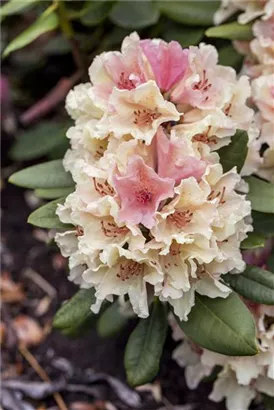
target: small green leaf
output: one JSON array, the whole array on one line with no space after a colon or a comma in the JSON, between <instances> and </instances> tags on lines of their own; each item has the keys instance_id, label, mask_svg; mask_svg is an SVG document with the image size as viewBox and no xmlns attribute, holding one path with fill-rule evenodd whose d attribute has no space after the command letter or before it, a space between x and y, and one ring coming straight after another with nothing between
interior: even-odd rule
<instances>
[{"instance_id":1,"label":"small green leaf","mask_svg":"<svg viewBox=\"0 0 274 410\"><path fill-rule=\"evenodd\" d=\"M215 13L218 9L220 5L220 1L195 1L195 4L192 0L190 1L157 1L157 5L162 13L172 19L180 23L193 26L201 26L205 27L213 24L213 17Z\"/></svg>"},{"instance_id":2,"label":"small green leaf","mask_svg":"<svg viewBox=\"0 0 274 410\"><path fill-rule=\"evenodd\" d=\"M88 7L86 7L82 10L82 14L80 19L81 23L87 26L95 26L101 23L105 20L113 6L114 2L112 1L96 1L94 2L87 2Z\"/></svg>"},{"instance_id":3,"label":"small green leaf","mask_svg":"<svg viewBox=\"0 0 274 410\"><path fill-rule=\"evenodd\" d=\"M4 57L8 56L11 52L24 47L33 41L41 35L49 31L55 30L58 26L58 18L56 12L51 12L53 13L47 14L43 13L36 21L23 32L9 43L5 49L3 53Z\"/></svg>"},{"instance_id":4,"label":"small green leaf","mask_svg":"<svg viewBox=\"0 0 274 410\"><path fill-rule=\"evenodd\" d=\"M231 44L228 45L223 47L219 50L219 64L232 67L236 69L237 70L241 68L243 59L243 56L239 54Z\"/></svg>"},{"instance_id":5,"label":"small green leaf","mask_svg":"<svg viewBox=\"0 0 274 410\"><path fill-rule=\"evenodd\" d=\"M2 21L5 17L22 12L26 9L30 9L33 5L39 1L40 0L10 0L2 6L1 5L0 12L0 20Z\"/></svg>"},{"instance_id":6,"label":"small green leaf","mask_svg":"<svg viewBox=\"0 0 274 410\"><path fill-rule=\"evenodd\" d=\"M53 326L63 331L67 334L72 333L75 328L78 328L94 317L94 313L92 312L90 307L94 304L96 300L94 296L95 292L93 288L91 289L81 289L68 301L63 304L57 312L54 317Z\"/></svg>"},{"instance_id":7,"label":"small green leaf","mask_svg":"<svg viewBox=\"0 0 274 410\"><path fill-rule=\"evenodd\" d=\"M29 215L28 219L28 223L42 228L53 229L64 229L73 228L73 226L68 224L64 224L61 222L56 214L57 205L64 203L66 197L62 197L64 198L59 198L44 205L34 211Z\"/></svg>"},{"instance_id":8,"label":"small green leaf","mask_svg":"<svg viewBox=\"0 0 274 410\"><path fill-rule=\"evenodd\" d=\"M274 184L264 181L258 178L252 176L245 178L246 181L249 185L249 192L246 197L251 201L252 209L256 211L268 213L274 213Z\"/></svg>"},{"instance_id":9,"label":"small green leaf","mask_svg":"<svg viewBox=\"0 0 274 410\"><path fill-rule=\"evenodd\" d=\"M252 215L254 231L258 233L262 234L266 236L274 236L274 215L272 214L260 212L252 211Z\"/></svg>"},{"instance_id":10,"label":"small green leaf","mask_svg":"<svg viewBox=\"0 0 274 410\"><path fill-rule=\"evenodd\" d=\"M223 167L223 171L226 172L233 168L235 165L237 168L237 172L240 172L244 164L246 157L248 149L247 145L248 141L248 136L246 132L242 130L238 130L231 140L230 144L219 149L218 153L220 156L220 161Z\"/></svg>"},{"instance_id":11,"label":"small green leaf","mask_svg":"<svg viewBox=\"0 0 274 410\"><path fill-rule=\"evenodd\" d=\"M195 45L199 43L203 37L204 31L204 29L197 27L194 28L190 27L182 27L181 25L177 25L177 27L172 27L164 31L163 36L166 41L173 41L171 40L178 41L181 45L183 47L187 47L193 45Z\"/></svg>"},{"instance_id":12,"label":"small green leaf","mask_svg":"<svg viewBox=\"0 0 274 410\"><path fill-rule=\"evenodd\" d=\"M159 369L159 365L167 332L167 315L166 308L161 302L155 302L150 316L146 319L141 319L129 338L126 348L124 360L128 383L132 386L136 386L144 384L152 380L157 374Z\"/></svg>"},{"instance_id":13,"label":"small green leaf","mask_svg":"<svg viewBox=\"0 0 274 410\"><path fill-rule=\"evenodd\" d=\"M256 302L268 305L274 304L274 275L273 273L255 266L248 266L244 272L240 274L228 274L224 275L224 279L236 292L248 299Z\"/></svg>"},{"instance_id":14,"label":"small green leaf","mask_svg":"<svg viewBox=\"0 0 274 410\"><path fill-rule=\"evenodd\" d=\"M241 243L241 249L252 249L257 248L264 247L265 243L265 239L264 236L253 232L249 233L248 232L248 237L243 241Z\"/></svg>"},{"instance_id":15,"label":"small green leaf","mask_svg":"<svg viewBox=\"0 0 274 410\"><path fill-rule=\"evenodd\" d=\"M40 122L37 126L23 132L13 146L10 152L11 158L14 160L29 160L33 159L38 158L47 154L60 145L62 141L66 139L66 132L69 126L68 124L63 124L55 123L51 121Z\"/></svg>"},{"instance_id":16,"label":"small green leaf","mask_svg":"<svg viewBox=\"0 0 274 410\"><path fill-rule=\"evenodd\" d=\"M43 189L39 189L35 190L35 194L38 198L49 199L53 199L63 197L69 196L68 195L75 190L74 189L73 187L69 187L67 188L59 188Z\"/></svg>"},{"instance_id":17,"label":"small green leaf","mask_svg":"<svg viewBox=\"0 0 274 410\"><path fill-rule=\"evenodd\" d=\"M265 394L261 395L263 396L263 403L265 407L265 410L274 410L274 397L269 396Z\"/></svg>"},{"instance_id":18,"label":"small green leaf","mask_svg":"<svg viewBox=\"0 0 274 410\"><path fill-rule=\"evenodd\" d=\"M129 318L121 314L119 310L119 305L118 300L109 306L103 313L100 317L97 323L97 331L100 337L105 338L114 336L124 328L128 322Z\"/></svg>"},{"instance_id":19,"label":"small green leaf","mask_svg":"<svg viewBox=\"0 0 274 410\"><path fill-rule=\"evenodd\" d=\"M40 188L64 188L73 187L74 183L72 179L71 174L65 171L61 160L55 160L51 161L29 167L17 172L10 176L9 181L12 184L27 188L35 189Z\"/></svg>"},{"instance_id":20,"label":"small green leaf","mask_svg":"<svg viewBox=\"0 0 274 410\"><path fill-rule=\"evenodd\" d=\"M254 36L253 37L252 27L252 23L243 25L237 22L231 22L233 23L224 24L217 27L212 27L208 29L205 33L207 37L220 38L232 40L251 40Z\"/></svg>"},{"instance_id":21,"label":"small green leaf","mask_svg":"<svg viewBox=\"0 0 274 410\"><path fill-rule=\"evenodd\" d=\"M110 18L112 22L120 27L124 28L133 29L139 29L147 27L154 24L158 21L160 15L159 11L154 2L150 1L123 1L121 2L117 2L113 8L110 14Z\"/></svg>"},{"instance_id":22,"label":"small green leaf","mask_svg":"<svg viewBox=\"0 0 274 410\"><path fill-rule=\"evenodd\" d=\"M195 304L190 313L187 322L179 322L180 326L187 336L199 345L209 350L222 354L230 356L250 356L258 353L256 342L255 324L252 316L248 309L239 297L233 292L226 298L216 298L212 299L208 297L200 295L196 293L195 300Z\"/></svg>"}]
</instances>

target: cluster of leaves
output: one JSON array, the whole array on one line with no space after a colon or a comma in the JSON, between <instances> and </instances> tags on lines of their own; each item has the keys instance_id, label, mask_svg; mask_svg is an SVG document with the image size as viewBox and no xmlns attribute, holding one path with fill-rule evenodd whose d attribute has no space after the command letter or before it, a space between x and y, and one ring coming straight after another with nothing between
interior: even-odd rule
<instances>
[{"instance_id":1,"label":"cluster of leaves","mask_svg":"<svg viewBox=\"0 0 274 410\"><path fill-rule=\"evenodd\" d=\"M108 1L52 2L43 1L40 16L30 27L9 43L4 51L5 56L18 49L27 45L43 33L61 28L67 36L66 28L68 23L98 34L103 30L109 33L100 40L100 51L113 47L114 43L119 43L125 34L135 29L151 37L159 36L167 40L178 40L183 46L194 45L202 41L213 42L219 49L221 63L237 67L241 62L241 57L233 49L230 40L239 39L248 39L252 34L249 25L242 26L235 22L211 29L213 15L219 6L219 1L197 1L193 8L193 1ZM227 355L238 356L254 355L258 353L254 320L239 295L255 302L274 305L274 265L273 256L268 265L271 272L251 265L240 275L226 274L223 279L234 290L227 299L211 299L205 296L196 295L196 303L189 316L188 322L181 322L180 326L191 339L202 347ZM36 226L51 229L65 229L69 227L61 223L55 213L57 204L63 202L68 194L74 190L74 183L69 173L65 172L61 159L68 146L65 134L68 124L44 122L22 133L12 148L11 157L17 161L32 160L47 156L49 161L29 167L17 172L10 177L10 182L23 188L34 189L38 197L52 200L33 212L29 217L28 222ZM139 320L128 341L125 353L125 367L129 383L134 386L149 382L157 373L167 332L167 307L156 300L152 304L149 318ZM95 301L94 290L81 290L63 305L56 315L53 325L67 335L74 336L96 324L98 332L102 337L108 337L120 331L130 319L122 315L117 301L110 305L106 303L102 306L100 314L95 316L89 308ZM253 176L246 179L250 187L248 197L251 201L254 230L242 244L242 249L253 249L263 247L266 238L274 236L274 185ZM239 173L243 166L247 152L248 137L244 131L239 130L233 138L230 145L219 150L224 172L236 166ZM13 14L40 7L38 0L11 0L1 8L1 19L5 18Z\"/></svg>"}]
</instances>

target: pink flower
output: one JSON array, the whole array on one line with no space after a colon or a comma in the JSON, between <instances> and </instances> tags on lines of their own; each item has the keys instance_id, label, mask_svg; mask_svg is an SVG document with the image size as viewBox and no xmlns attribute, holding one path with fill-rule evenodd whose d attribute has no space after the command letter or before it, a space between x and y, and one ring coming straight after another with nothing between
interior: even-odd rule
<instances>
[{"instance_id":1,"label":"pink flower","mask_svg":"<svg viewBox=\"0 0 274 410\"><path fill-rule=\"evenodd\" d=\"M129 160L126 174L122 176L116 174L113 177L113 183L121 202L121 209L119 215L119 220L125 222L132 224L137 224L141 223L149 229L155 224L154 216L158 208L161 201L174 196L174 181L167 178L160 178L152 168L146 165L141 157L135 155Z\"/></svg>"},{"instance_id":2,"label":"pink flower","mask_svg":"<svg viewBox=\"0 0 274 410\"><path fill-rule=\"evenodd\" d=\"M173 142L168 139L164 132L162 127L159 127L157 134L157 144L158 166L158 173L160 177L165 178L170 178L175 180L176 185L180 183L182 179L188 178L192 176L197 180L200 180L205 171L206 167L206 163L204 161L196 159L194 156L188 155L184 155L184 151L186 151L186 146L184 141L177 142Z\"/></svg>"},{"instance_id":3,"label":"pink flower","mask_svg":"<svg viewBox=\"0 0 274 410\"><path fill-rule=\"evenodd\" d=\"M171 87L183 77L188 65L188 50L183 50L178 42L174 41L167 43L162 40L152 40L148 39L140 41L141 47L150 64L155 77L155 79L159 87L163 91L167 91L171 89Z\"/></svg>"}]
</instances>

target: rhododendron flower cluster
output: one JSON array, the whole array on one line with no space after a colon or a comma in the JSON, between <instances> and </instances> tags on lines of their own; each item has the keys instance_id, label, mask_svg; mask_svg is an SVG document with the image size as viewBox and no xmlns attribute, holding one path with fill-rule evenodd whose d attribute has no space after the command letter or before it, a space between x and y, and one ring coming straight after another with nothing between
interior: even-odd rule
<instances>
[{"instance_id":1,"label":"rhododendron flower cluster","mask_svg":"<svg viewBox=\"0 0 274 410\"><path fill-rule=\"evenodd\" d=\"M274 397L274 364L273 360L274 352L274 307L248 302L246 303L254 317L257 329L257 335L260 346L260 351L258 355L250 357L246 356L240 357L225 356L202 348L196 345L188 339L185 336L179 325L175 322L174 317L170 317L170 323L173 330L173 339L182 341L176 348L173 353L173 357L181 367L185 367L185 373L187 385L191 389L195 389L203 378L211 374L215 366L222 366L214 383L213 389L209 396L212 401L218 402L224 399L226 400L226 406L228 410L248 410L251 401L257 396L258 392Z\"/></svg>"},{"instance_id":2,"label":"rhododendron flower cluster","mask_svg":"<svg viewBox=\"0 0 274 410\"><path fill-rule=\"evenodd\" d=\"M251 92L246 75L237 79L234 69L218 65L218 54L213 46L204 44L184 49L176 42L167 43L159 39L141 40L135 32L123 41L121 52L106 52L96 57L89 70L90 83L77 85L67 96L66 108L76 124L66 133L72 144L64 159L65 170L70 171L76 184L75 191L68 196L64 204L58 206L57 213L61 221L71 225L71 229L56 235L56 240L64 256L69 257L70 279L84 288L95 288L96 303L91 308L96 313L104 300L112 301L114 296L128 296L135 313L142 318L149 316L149 303L156 295L161 301L170 303L181 320L186 320L195 302L195 292L214 298L219 297L225 298L231 290L218 279L229 271L242 272L245 266L240 250L240 244L252 227L245 221L250 212L250 203L235 190L240 178L235 167L224 174L216 149L229 143L238 128L249 130L254 111L245 104Z\"/></svg>"}]
</instances>

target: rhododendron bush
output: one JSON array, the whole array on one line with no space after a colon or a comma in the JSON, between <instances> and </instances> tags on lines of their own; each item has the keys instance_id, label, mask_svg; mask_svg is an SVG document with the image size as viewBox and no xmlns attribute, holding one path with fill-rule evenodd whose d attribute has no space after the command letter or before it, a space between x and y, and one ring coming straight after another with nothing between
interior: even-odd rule
<instances>
[{"instance_id":1,"label":"rhododendron bush","mask_svg":"<svg viewBox=\"0 0 274 410\"><path fill-rule=\"evenodd\" d=\"M10 181L15 184L47 193L55 199L33 212L28 219L32 225L56 229L55 240L63 256L69 259L69 280L80 286L76 295L62 306L55 316L54 326L66 334L75 334L98 318L97 329L103 337L121 330L128 320L136 317L137 323L128 341L125 352L125 366L129 384L136 386L150 381L157 375L168 326L172 328L175 340L181 340L173 355L175 360L184 367L188 386L193 389L218 366L219 371L210 397L214 402L225 398L228 410L245 410L258 393L274 397L274 277L272 248L274 201L274 135L273 130L274 102L273 43L274 6L272 1L223 1L214 18L217 26L207 30L208 39L218 37L232 40L237 52L245 57L240 73L228 64L220 65L218 48L205 42L184 48L176 41L167 42L161 39L142 39L135 31L124 38L120 51L103 52L95 57L88 70L89 80L74 87L66 96L66 111L73 121L66 133L70 146L62 160L55 160L27 168L12 175Z\"/></svg>"}]
</instances>

